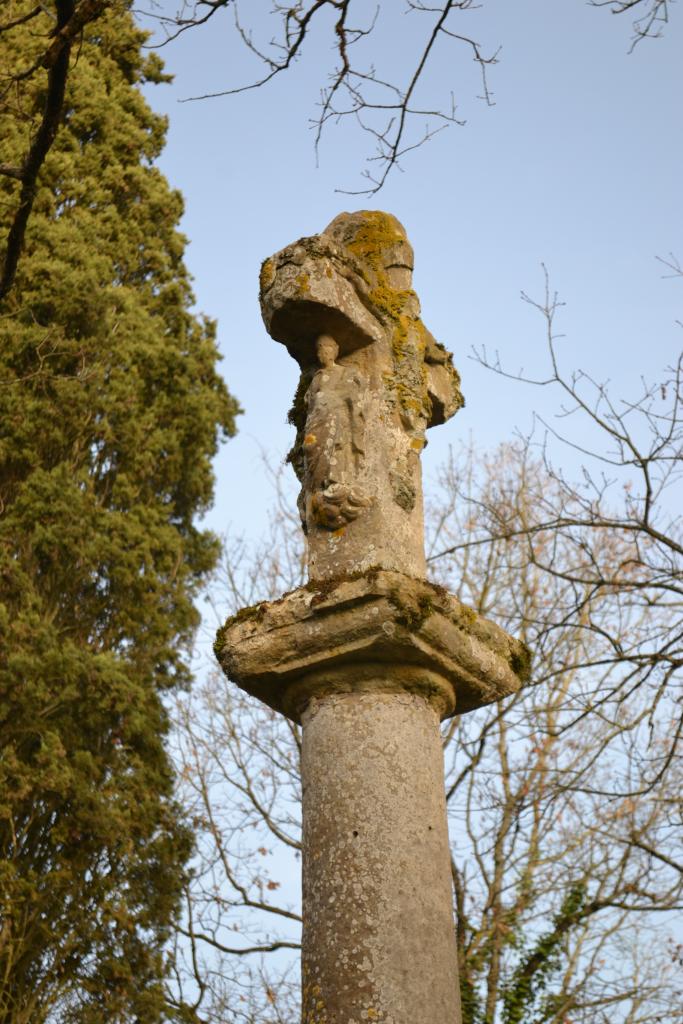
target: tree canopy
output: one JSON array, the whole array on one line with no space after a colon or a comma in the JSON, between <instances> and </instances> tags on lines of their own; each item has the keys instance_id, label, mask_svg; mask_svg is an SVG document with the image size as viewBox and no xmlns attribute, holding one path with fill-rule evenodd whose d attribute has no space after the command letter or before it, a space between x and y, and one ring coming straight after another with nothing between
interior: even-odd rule
<instances>
[{"instance_id":1,"label":"tree canopy","mask_svg":"<svg viewBox=\"0 0 683 1024\"><path fill-rule=\"evenodd\" d=\"M153 164L164 144L165 121L151 112L138 87L142 81L163 81L159 59L141 56L143 36L122 4L86 29L67 84L60 129L42 167L14 288L0 310L0 711L0 1022L158 1020L164 1008L162 948L175 913L191 839L173 796L173 774L164 746L167 722L162 693L189 681L189 647L199 617L192 598L218 555L218 541L194 522L213 500L211 459L221 438L232 434L238 408L218 374L214 324L191 313L193 298L183 258L184 239L177 229L183 202ZM45 108L45 82L31 76L6 94L0 113L1 163L20 162ZM18 0L8 14L20 23L0 37L0 64L11 73L40 58L46 41L29 18L30 4ZM1 178L0 224L4 233L12 219L15 181Z\"/></svg>"}]
</instances>

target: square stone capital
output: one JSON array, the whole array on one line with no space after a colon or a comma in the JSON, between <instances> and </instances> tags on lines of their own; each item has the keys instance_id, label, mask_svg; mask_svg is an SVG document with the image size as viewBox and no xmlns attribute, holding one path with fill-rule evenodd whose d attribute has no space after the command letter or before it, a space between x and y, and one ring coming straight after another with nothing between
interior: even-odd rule
<instances>
[{"instance_id":1,"label":"square stone capital","mask_svg":"<svg viewBox=\"0 0 683 1024\"><path fill-rule=\"evenodd\" d=\"M530 677L530 654L525 645L457 600L442 587L400 573L378 569L334 579L312 582L274 602L265 602L240 611L219 630L214 650L223 669L233 683L297 722L311 697L347 692L420 692L436 707L441 717L464 713L516 692Z\"/></svg>"}]
</instances>

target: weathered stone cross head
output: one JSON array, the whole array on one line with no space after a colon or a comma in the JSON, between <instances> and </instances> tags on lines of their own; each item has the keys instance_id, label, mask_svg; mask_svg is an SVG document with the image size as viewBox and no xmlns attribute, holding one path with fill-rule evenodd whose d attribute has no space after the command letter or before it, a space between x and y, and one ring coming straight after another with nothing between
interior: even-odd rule
<instances>
[{"instance_id":1,"label":"weathered stone cross head","mask_svg":"<svg viewBox=\"0 0 683 1024\"><path fill-rule=\"evenodd\" d=\"M525 646L426 579L420 456L427 428L445 422L463 405L459 376L448 353L425 328L412 284L413 253L401 223L379 210L338 215L321 235L301 239L265 261L261 273L261 307L267 330L299 362L301 376L290 417L298 432L290 459L302 485L299 506L308 545L309 584L281 598L240 611L219 630L215 650L223 669L238 686L303 725L303 1024L357 1024L368 1019L393 1024L456 1024L460 1021L439 720L480 707L516 691L529 677L529 655Z\"/></svg>"},{"instance_id":2,"label":"weathered stone cross head","mask_svg":"<svg viewBox=\"0 0 683 1024\"><path fill-rule=\"evenodd\" d=\"M452 416L463 405L459 377L448 351L434 339L421 320L419 301L412 287L413 252L402 226L393 216L375 210L339 215L321 235L301 239L264 262L261 274L261 306L266 327L275 339L285 344L301 368L301 380L290 416L298 432L290 458L302 484L301 511L309 542L309 570L311 578L326 578L379 566L422 577L425 573L420 453L425 444L425 429Z\"/></svg>"}]
</instances>

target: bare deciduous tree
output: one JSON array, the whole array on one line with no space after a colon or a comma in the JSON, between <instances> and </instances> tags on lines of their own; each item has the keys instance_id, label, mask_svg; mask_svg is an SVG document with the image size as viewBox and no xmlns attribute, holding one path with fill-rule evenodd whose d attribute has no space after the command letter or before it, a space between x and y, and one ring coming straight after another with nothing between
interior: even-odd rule
<instances>
[{"instance_id":1,"label":"bare deciduous tree","mask_svg":"<svg viewBox=\"0 0 683 1024\"><path fill-rule=\"evenodd\" d=\"M496 707L453 721L448 792L454 839L454 872L464 996L471 1024L539 1022L649 1021L678 1019L678 982L667 944L675 910L681 906L683 877L676 847L680 761L669 762L666 774L652 769L668 749L676 711L674 695L644 685L623 698L631 673L631 660L613 658L614 641L631 651L671 625L667 611L618 602L607 588L594 588L583 572L594 563L617 568L629 558L629 540L608 531L566 534L527 531L541 502L561 501L559 483L521 445L479 465L456 460L444 470L432 555L449 548L453 554L432 560L439 577L464 600L526 638L535 655L534 686ZM507 531L489 529L504 520Z\"/></svg>"},{"instance_id":2,"label":"bare deciduous tree","mask_svg":"<svg viewBox=\"0 0 683 1024\"><path fill-rule=\"evenodd\" d=\"M565 373L559 356L556 320L562 304L550 288L546 272L545 295L539 302L522 296L544 319L549 368L546 375L532 377L505 371L497 357L491 359L485 351L476 354L482 363L496 372L541 389L550 389L559 395L560 411L555 423L536 416L536 427L523 442L527 452L538 451L551 487L540 493L523 523L499 504L481 505L473 535L435 554L437 559L462 546L488 545L513 534L525 542L528 559L544 577L553 578L566 592L566 605L561 627L578 623L587 634L605 634L600 664L613 669L610 685L580 713L582 719L597 710L616 719L644 693L654 716L663 703L678 702L666 737L657 749L651 749L633 796L652 789L681 754L683 641L683 381L683 355L653 384L644 383L635 400L613 400L607 387L583 372ZM553 442L568 446L582 460L582 479L577 485L551 460L550 447ZM610 629L592 620L592 607L610 607ZM672 277L683 277L683 271L673 256L663 261ZM620 626L637 620L643 625L634 633ZM610 544L619 548L619 559L609 555ZM558 546L565 552L563 559L555 557ZM548 620L547 630L556 630L556 622Z\"/></svg>"},{"instance_id":3,"label":"bare deciduous tree","mask_svg":"<svg viewBox=\"0 0 683 1024\"><path fill-rule=\"evenodd\" d=\"M335 62L320 93L319 113L313 120L316 152L326 125L350 119L373 138L375 148L363 173L367 185L351 194L376 194L405 154L418 147L450 124L465 124L457 115L457 104L453 92L445 104L441 97L436 104L423 99L425 75L440 44L449 42L458 45L477 66L482 100L491 105L493 101L487 77L488 68L497 62L497 51L486 52L468 31L462 16L479 7L473 0L443 0L435 5L418 0L406 0L404 13L411 16L414 42L405 75L399 80L376 69L381 53L377 40L367 40L376 33L378 21L389 13L380 3L373 8L353 0L306 0L292 4L277 2L270 5L277 24L277 35L268 41L257 41L241 15L238 0L194 0L184 3L176 17L160 17L170 39L230 8L238 38L263 66L263 74L248 83L194 98L199 99L236 94L266 85L294 65L318 27L328 34Z\"/></svg>"},{"instance_id":4,"label":"bare deciduous tree","mask_svg":"<svg viewBox=\"0 0 683 1024\"><path fill-rule=\"evenodd\" d=\"M534 685L511 699L446 723L444 737L461 978L466 1024L582 1024L621 1021L636 1024L683 1020L672 918L683 906L683 872L676 846L682 766L676 760L653 778L653 766L669 747L674 708L668 692L661 693L653 710L651 687L636 688L629 700L608 700L629 673L631 662L614 663L613 637L630 650L654 629L666 629L666 609L615 606L605 589L543 570L544 560L576 567L576 537L538 532L536 557L530 557L527 527L541 497L561 494L558 482L519 445L486 458L473 452L448 463L432 503L430 548L435 577L476 609L526 639L535 654ZM192 990L197 1021L239 1020L274 1021L291 1017L294 995L291 972L281 984L284 944L297 945L296 904L291 891L278 901L298 852L298 729L255 704L213 673L202 690L178 708L178 751L185 788L200 830L200 849L177 964L187 994ZM295 516L275 518L272 536L250 555L240 545L227 546L222 588L233 611L244 602L273 597L302 581L301 549ZM630 553L621 536L604 531L584 554L586 563L620 566ZM480 544L487 523L508 526ZM570 614L580 591L583 619ZM286 549L295 557L285 571Z\"/></svg>"}]
</instances>

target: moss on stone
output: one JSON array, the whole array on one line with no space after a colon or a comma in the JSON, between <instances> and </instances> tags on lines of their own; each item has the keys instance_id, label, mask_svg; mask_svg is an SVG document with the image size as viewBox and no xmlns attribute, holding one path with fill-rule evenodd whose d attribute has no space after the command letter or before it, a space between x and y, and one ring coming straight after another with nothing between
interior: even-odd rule
<instances>
[{"instance_id":1,"label":"moss on stone","mask_svg":"<svg viewBox=\"0 0 683 1024\"><path fill-rule=\"evenodd\" d=\"M479 617L473 609L466 605L458 602L458 611L451 617L454 624L468 628L471 628L476 622Z\"/></svg>"},{"instance_id":2,"label":"moss on stone","mask_svg":"<svg viewBox=\"0 0 683 1024\"><path fill-rule=\"evenodd\" d=\"M302 370L292 404L287 416L288 422L296 428L296 435L294 443L286 458L286 462L291 464L300 482L303 482L304 466L303 445L305 433L306 413L305 396L315 372L314 368Z\"/></svg>"},{"instance_id":3,"label":"moss on stone","mask_svg":"<svg viewBox=\"0 0 683 1024\"><path fill-rule=\"evenodd\" d=\"M311 580L306 583L303 589L312 592L311 608L327 599L340 585L366 577L370 583L374 584L382 567L378 565L373 565L366 569L345 573L341 573L334 576L316 580Z\"/></svg>"},{"instance_id":4,"label":"moss on stone","mask_svg":"<svg viewBox=\"0 0 683 1024\"><path fill-rule=\"evenodd\" d=\"M213 647L214 653L219 661L220 655L225 646L225 641L226 635L230 628L237 624L242 622L253 621L258 622L262 621L265 615L267 607L267 602L261 602L241 609L227 619L223 626L218 629Z\"/></svg>"},{"instance_id":5,"label":"moss on stone","mask_svg":"<svg viewBox=\"0 0 683 1024\"><path fill-rule=\"evenodd\" d=\"M388 596L388 600L397 610L396 623L404 626L412 632L419 630L423 624L437 609L431 595L427 593L420 594L415 602L405 603L399 590L392 590Z\"/></svg>"},{"instance_id":6,"label":"moss on stone","mask_svg":"<svg viewBox=\"0 0 683 1024\"><path fill-rule=\"evenodd\" d=\"M516 647L512 650L510 658L510 665L514 673L524 682L528 681L531 675L531 671L532 657L531 652L527 645L520 641Z\"/></svg>"}]
</instances>

